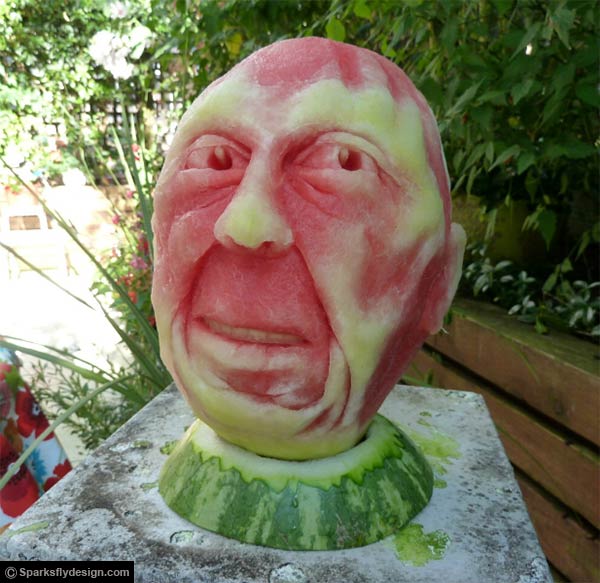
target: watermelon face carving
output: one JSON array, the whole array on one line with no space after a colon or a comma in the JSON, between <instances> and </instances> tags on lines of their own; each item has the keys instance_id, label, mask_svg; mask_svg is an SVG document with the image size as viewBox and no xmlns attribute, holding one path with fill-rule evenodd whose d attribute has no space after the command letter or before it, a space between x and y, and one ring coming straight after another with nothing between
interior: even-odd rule
<instances>
[{"instance_id":1,"label":"watermelon face carving","mask_svg":"<svg viewBox=\"0 0 600 583\"><path fill-rule=\"evenodd\" d=\"M464 230L451 222L448 178L436 123L423 97L399 68L373 52L324 39L310 38L279 42L253 54L203 92L182 117L155 191L155 267L153 299L164 361L196 415L224 439L260 455L293 461L331 456L352 448L364 435L376 411L426 337L439 329L458 282L464 246Z\"/></svg>"}]
</instances>

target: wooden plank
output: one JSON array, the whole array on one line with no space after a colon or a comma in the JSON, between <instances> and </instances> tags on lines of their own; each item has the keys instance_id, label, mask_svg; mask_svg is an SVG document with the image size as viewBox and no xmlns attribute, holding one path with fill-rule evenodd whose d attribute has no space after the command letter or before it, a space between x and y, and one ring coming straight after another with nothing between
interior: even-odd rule
<instances>
[{"instance_id":1,"label":"wooden plank","mask_svg":"<svg viewBox=\"0 0 600 583\"><path fill-rule=\"evenodd\" d=\"M598 346L565 334L553 332L546 337L538 334L529 326L523 325L494 306L462 299L455 302L452 321L447 328L448 334L440 333L428 339L427 344L445 355L575 432L600 446L600 362L598 358Z\"/></svg>"},{"instance_id":2,"label":"wooden plank","mask_svg":"<svg viewBox=\"0 0 600 583\"><path fill-rule=\"evenodd\" d=\"M567 505L577 511L596 527L600 529L600 465L598 456L591 448L571 442L567 436L504 397L492 387L481 382L442 359L438 359L422 350L414 360L407 374L423 378L433 372L433 385L449 389L473 391L483 395L497 428L507 454L512 463Z\"/></svg>"},{"instance_id":3,"label":"wooden plank","mask_svg":"<svg viewBox=\"0 0 600 583\"><path fill-rule=\"evenodd\" d=\"M600 583L600 546L597 534L579 524L576 518L563 507L557 504L536 485L529 479L517 473L517 479L544 552L549 561L562 573L572 581L584 583Z\"/></svg>"}]
</instances>

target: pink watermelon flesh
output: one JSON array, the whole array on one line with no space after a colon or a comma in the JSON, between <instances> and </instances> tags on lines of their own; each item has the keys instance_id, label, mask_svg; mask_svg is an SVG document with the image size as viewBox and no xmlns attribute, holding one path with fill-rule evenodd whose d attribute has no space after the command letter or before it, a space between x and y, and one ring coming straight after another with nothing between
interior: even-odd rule
<instances>
[{"instance_id":1,"label":"pink watermelon flesh","mask_svg":"<svg viewBox=\"0 0 600 583\"><path fill-rule=\"evenodd\" d=\"M198 277L198 284L192 295L187 325L207 327L241 346L250 344L260 354L260 360L276 359L279 352L294 353L298 356L291 365L273 370L237 370L235 362L228 362L224 368L216 362L212 363L218 375L235 390L249 394L260 400L273 401L289 387L301 386L297 401L292 408L303 408L321 397L328 370L330 328L324 311L315 292L313 282L299 253L293 250L280 257L270 257L257 253L240 253L222 246L215 246L208 252ZM256 334L247 334L247 329L263 331L266 337L256 338Z\"/></svg>"}]
</instances>

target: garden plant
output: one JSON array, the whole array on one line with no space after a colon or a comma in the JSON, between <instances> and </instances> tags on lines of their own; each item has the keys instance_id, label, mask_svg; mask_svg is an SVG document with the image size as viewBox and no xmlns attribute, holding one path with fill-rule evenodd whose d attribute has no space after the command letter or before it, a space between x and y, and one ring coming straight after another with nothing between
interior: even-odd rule
<instances>
[{"instance_id":1,"label":"garden plant","mask_svg":"<svg viewBox=\"0 0 600 583\"><path fill-rule=\"evenodd\" d=\"M51 369L41 368L35 390L40 401L59 405L55 423L71 422L89 447L95 446L166 385L170 378L160 360L149 295L152 266L152 188L179 114L202 89L249 53L278 39L300 36L323 36L375 50L401 66L427 98L440 125L455 202L474 209L468 229L471 243L464 268L462 293L498 303L542 332L558 327L595 337L600 336L598 181L598 3L584 0L482 0L470 2L371 0L202 0L57 1L10 0L0 5L0 183L13 191L27 185L59 183L63 171L76 168L87 174L90 184L122 186L114 220L122 232L121 247L98 258L85 247L73 226L48 207L57 225L68 233L97 268L96 305L116 329L130 355L127 367L108 369L78 359L57 347L35 347L13 339L6 344L49 362ZM499 246L496 241L506 213L512 218L521 253ZM62 389L57 392L45 379L57 366ZM41 131L40 127L55 127L55 138ZM107 390L113 395L109 399L98 397Z\"/></svg>"}]
</instances>

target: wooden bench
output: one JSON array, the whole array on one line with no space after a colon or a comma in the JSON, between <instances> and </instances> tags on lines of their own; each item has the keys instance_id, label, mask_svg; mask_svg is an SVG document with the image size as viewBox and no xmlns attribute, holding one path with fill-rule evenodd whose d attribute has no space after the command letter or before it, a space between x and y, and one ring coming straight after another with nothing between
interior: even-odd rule
<instances>
[{"instance_id":1,"label":"wooden bench","mask_svg":"<svg viewBox=\"0 0 600 583\"><path fill-rule=\"evenodd\" d=\"M600 374L599 345L556 331L543 337L493 305L458 298L453 307L451 321L446 330L429 339L407 371L405 381L445 388L474 391L483 395L512 464L543 548L558 580L581 582L600 582L600 547L599 543L600 511L600 467L599 463L600 427Z\"/></svg>"}]
</instances>

